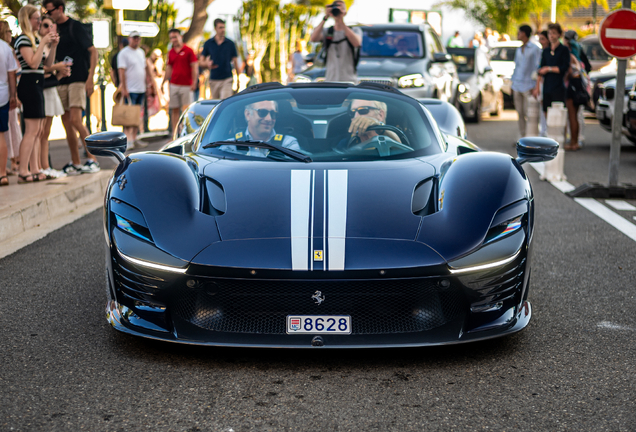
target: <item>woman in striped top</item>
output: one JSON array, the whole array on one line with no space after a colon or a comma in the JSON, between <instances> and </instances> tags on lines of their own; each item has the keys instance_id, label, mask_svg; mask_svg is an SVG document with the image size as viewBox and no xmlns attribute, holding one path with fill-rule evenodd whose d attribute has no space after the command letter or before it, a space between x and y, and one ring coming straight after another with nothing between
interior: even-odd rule
<instances>
[{"instance_id":1,"label":"woman in striped top","mask_svg":"<svg viewBox=\"0 0 636 432\"><path fill-rule=\"evenodd\" d=\"M20 147L19 183L29 183L40 180L46 180L46 175L39 173L39 155L34 150L39 140L45 116L43 92L44 88L44 63L49 67L53 64L59 38L58 33L49 33L39 42L35 35L39 29L41 20L39 8L32 5L26 5L19 10L18 20L23 33L16 40L14 46L16 54L22 70L21 76L17 91L18 97L23 105L23 115L25 122L25 132ZM44 48L47 44L50 48L47 58L44 57Z\"/></svg>"}]
</instances>

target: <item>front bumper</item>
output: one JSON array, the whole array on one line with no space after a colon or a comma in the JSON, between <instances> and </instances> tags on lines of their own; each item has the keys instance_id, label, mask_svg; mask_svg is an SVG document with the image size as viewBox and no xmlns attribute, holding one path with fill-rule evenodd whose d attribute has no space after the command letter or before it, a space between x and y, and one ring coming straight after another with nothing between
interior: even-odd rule
<instances>
[{"instance_id":1,"label":"front bumper","mask_svg":"<svg viewBox=\"0 0 636 432\"><path fill-rule=\"evenodd\" d=\"M596 106L595 114L598 121L601 127L607 131L611 132L611 126L613 113L611 108L609 102L604 100L599 100Z\"/></svg>"},{"instance_id":2,"label":"front bumper","mask_svg":"<svg viewBox=\"0 0 636 432\"><path fill-rule=\"evenodd\" d=\"M247 270L191 266L186 274L167 274L141 267L118 256L115 250L109 250L107 319L114 328L122 332L147 338L188 344L222 346L311 348L315 337L320 335L325 348L403 347L454 344L493 338L520 331L526 327L531 317L531 308L527 300L529 278L527 254L520 254L516 260L501 268L450 276L444 265L426 269L390 269L380 278L377 271L347 271L329 275L327 279L306 279L310 272L264 271L249 277ZM313 334L287 335L285 329L286 315L317 315L351 315L352 335ZM319 289L327 299L320 305L315 304L310 298Z\"/></svg>"}]
</instances>

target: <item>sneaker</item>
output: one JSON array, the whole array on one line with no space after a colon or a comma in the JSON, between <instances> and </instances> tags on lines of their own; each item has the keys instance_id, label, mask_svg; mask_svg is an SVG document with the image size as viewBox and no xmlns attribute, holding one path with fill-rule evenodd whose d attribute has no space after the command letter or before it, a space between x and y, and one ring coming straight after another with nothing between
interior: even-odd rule
<instances>
[{"instance_id":1,"label":"sneaker","mask_svg":"<svg viewBox=\"0 0 636 432\"><path fill-rule=\"evenodd\" d=\"M67 175L72 176L82 174L83 167L80 165L75 165L71 162L67 163L62 169L62 173L63 172Z\"/></svg>"},{"instance_id":2,"label":"sneaker","mask_svg":"<svg viewBox=\"0 0 636 432\"><path fill-rule=\"evenodd\" d=\"M46 170L45 171L48 177L49 176L50 176L54 178L62 178L67 176L67 174L62 171L57 170L52 168L50 168Z\"/></svg>"},{"instance_id":3,"label":"sneaker","mask_svg":"<svg viewBox=\"0 0 636 432\"><path fill-rule=\"evenodd\" d=\"M100 167L98 163L94 161L89 159L81 168L81 172L84 173L96 173L100 171Z\"/></svg>"}]
</instances>

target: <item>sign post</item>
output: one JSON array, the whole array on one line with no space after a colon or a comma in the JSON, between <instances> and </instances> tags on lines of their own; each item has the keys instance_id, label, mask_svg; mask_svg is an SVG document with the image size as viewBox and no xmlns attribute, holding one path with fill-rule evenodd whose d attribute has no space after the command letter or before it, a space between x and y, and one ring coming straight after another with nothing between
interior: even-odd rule
<instances>
[{"instance_id":1,"label":"sign post","mask_svg":"<svg viewBox=\"0 0 636 432\"><path fill-rule=\"evenodd\" d=\"M622 132L625 87L626 67L627 59L636 54L636 12L631 10L631 0L623 0L622 9L610 13L602 22L599 31L599 39L602 47L608 54L616 58L618 62L615 95L615 103L612 124L612 138L610 150L609 183L610 188L618 186L618 174L619 168Z\"/></svg>"}]
</instances>

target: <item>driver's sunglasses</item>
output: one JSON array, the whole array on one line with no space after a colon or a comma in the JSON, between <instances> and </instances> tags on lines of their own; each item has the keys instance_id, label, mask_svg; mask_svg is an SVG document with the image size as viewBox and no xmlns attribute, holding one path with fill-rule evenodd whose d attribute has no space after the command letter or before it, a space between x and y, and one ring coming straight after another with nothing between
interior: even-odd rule
<instances>
[{"instance_id":1,"label":"driver's sunglasses","mask_svg":"<svg viewBox=\"0 0 636 432\"><path fill-rule=\"evenodd\" d=\"M257 113L260 118L266 118L268 114L270 115L272 120L276 120L277 116L277 111L273 110L261 109L256 109L250 108Z\"/></svg>"},{"instance_id":2,"label":"driver's sunglasses","mask_svg":"<svg viewBox=\"0 0 636 432\"><path fill-rule=\"evenodd\" d=\"M359 107L355 109L351 109L349 112L350 118L354 118L357 112L360 115L365 115L369 114L370 110L380 110L379 108L375 107Z\"/></svg>"}]
</instances>

